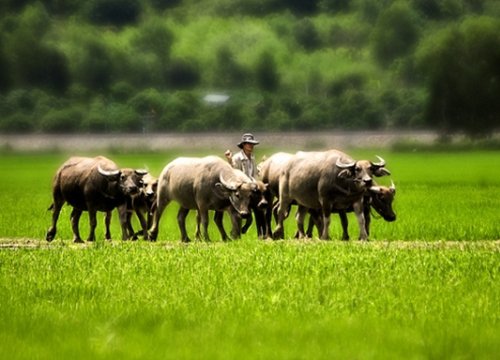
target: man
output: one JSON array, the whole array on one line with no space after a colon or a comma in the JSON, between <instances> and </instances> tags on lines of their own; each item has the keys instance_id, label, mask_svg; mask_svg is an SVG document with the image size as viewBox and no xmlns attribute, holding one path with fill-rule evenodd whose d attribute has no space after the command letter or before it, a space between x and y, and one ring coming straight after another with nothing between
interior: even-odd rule
<instances>
[{"instance_id":1,"label":"man","mask_svg":"<svg viewBox=\"0 0 500 360\"><path fill-rule=\"evenodd\" d=\"M255 145L259 144L259 141L255 140L254 135L250 133L246 133L242 135L241 141L236 145L242 150L233 155L231 151L228 149L225 153L226 158L233 168L238 169L242 171L251 178L255 178L257 169L256 170L255 157L253 151Z\"/></svg>"}]
</instances>

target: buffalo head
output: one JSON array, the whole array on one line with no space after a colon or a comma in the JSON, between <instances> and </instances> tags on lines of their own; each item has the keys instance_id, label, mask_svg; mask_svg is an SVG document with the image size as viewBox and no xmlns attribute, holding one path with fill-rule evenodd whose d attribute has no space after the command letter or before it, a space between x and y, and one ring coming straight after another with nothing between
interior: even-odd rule
<instances>
[{"instance_id":1,"label":"buffalo head","mask_svg":"<svg viewBox=\"0 0 500 360\"><path fill-rule=\"evenodd\" d=\"M219 182L215 184L216 187L219 191L221 196L229 200L231 204L241 217L245 218L250 216L250 212L249 207L252 196L254 192L258 190L258 185L254 182L244 182L240 180L233 179L225 180L221 172L219 178Z\"/></svg>"},{"instance_id":2,"label":"buffalo head","mask_svg":"<svg viewBox=\"0 0 500 360\"><path fill-rule=\"evenodd\" d=\"M118 170L105 170L98 164L98 173L107 180L106 193L112 196L129 195L136 195L141 189L143 184L142 181L142 177L148 173L146 170L136 169L131 169L127 168Z\"/></svg>"},{"instance_id":3,"label":"buffalo head","mask_svg":"<svg viewBox=\"0 0 500 360\"><path fill-rule=\"evenodd\" d=\"M148 173L146 173L142 178L142 193L146 199L153 199L157 191L158 181L158 179L157 179Z\"/></svg>"},{"instance_id":4,"label":"buffalo head","mask_svg":"<svg viewBox=\"0 0 500 360\"><path fill-rule=\"evenodd\" d=\"M396 189L393 181L390 187L380 186L373 186L369 189L370 199L371 197L370 204L386 221L391 222L396 220L396 215L393 210L392 205L396 193Z\"/></svg>"},{"instance_id":5,"label":"buffalo head","mask_svg":"<svg viewBox=\"0 0 500 360\"><path fill-rule=\"evenodd\" d=\"M353 181L359 189L363 189L361 188L367 189L371 187L373 182L372 176L376 176L378 177L391 174L384 166L386 163L384 159L377 155L379 162L375 162L364 160L343 162L339 157L336 162L336 167L340 169L338 177L342 179L349 179Z\"/></svg>"}]
</instances>

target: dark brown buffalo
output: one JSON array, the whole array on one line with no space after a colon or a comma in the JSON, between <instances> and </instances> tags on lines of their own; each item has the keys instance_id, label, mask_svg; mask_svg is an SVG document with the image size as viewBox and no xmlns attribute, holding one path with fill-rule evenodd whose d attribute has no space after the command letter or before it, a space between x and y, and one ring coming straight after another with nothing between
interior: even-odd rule
<instances>
[{"instance_id":1,"label":"dark brown buffalo","mask_svg":"<svg viewBox=\"0 0 500 360\"><path fill-rule=\"evenodd\" d=\"M53 202L49 209L53 210L51 227L47 230L46 241L52 241L56 234L56 226L62 206L66 203L73 207L71 215L71 223L74 236L74 242L82 242L79 231L79 220L83 211L87 211L89 215L90 231L87 241L95 241L96 215L97 211L106 212L106 239L111 239L109 228L112 210L118 207L122 229L122 238L127 240L126 221L126 207L127 197L140 191L142 178L147 172L143 170L126 169L119 169L114 162L102 156L93 158L81 157L72 157L63 164L57 171L53 181Z\"/></svg>"},{"instance_id":2,"label":"dark brown buffalo","mask_svg":"<svg viewBox=\"0 0 500 360\"><path fill-rule=\"evenodd\" d=\"M269 233L267 229L265 218L265 212L268 207L267 192L267 184L259 180L254 180L257 186L251 196L249 207L255 218L257 232L258 238L265 238L269 236ZM232 238L239 238L241 235L246 233L253 222L253 216L248 216L244 225L241 227L241 217L234 211L230 209L230 216L237 218L232 219L233 227L231 234Z\"/></svg>"}]
</instances>

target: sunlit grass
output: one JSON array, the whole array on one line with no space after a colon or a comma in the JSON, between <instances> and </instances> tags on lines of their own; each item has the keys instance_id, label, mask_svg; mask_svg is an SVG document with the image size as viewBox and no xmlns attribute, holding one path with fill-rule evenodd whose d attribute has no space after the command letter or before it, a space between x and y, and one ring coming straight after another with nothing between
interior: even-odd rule
<instances>
[{"instance_id":1,"label":"sunlit grass","mask_svg":"<svg viewBox=\"0 0 500 360\"><path fill-rule=\"evenodd\" d=\"M332 356L366 358L428 357L432 353L438 357L459 356L468 353L487 358L499 350L495 335L498 330L500 290L497 284L499 252L498 243L469 243L462 246L433 245L421 246L369 246L358 243L346 244L341 243L285 241L275 243L251 240L226 244L165 245L141 243L94 244L89 247L57 244L45 249L0 250L0 290L2 343L0 355L24 358L38 353L42 358L53 356L85 358L92 357L143 357L160 358L197 357L201 350L206 358L263 357L328 358Z\"/></svg>"}]
</instances>

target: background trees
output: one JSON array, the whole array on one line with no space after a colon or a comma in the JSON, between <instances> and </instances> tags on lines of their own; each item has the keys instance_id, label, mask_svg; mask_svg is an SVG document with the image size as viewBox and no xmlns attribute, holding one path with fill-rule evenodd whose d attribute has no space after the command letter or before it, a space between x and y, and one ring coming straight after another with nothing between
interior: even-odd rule
<instances>
[{"instance_id":1,"label":"background trees","mask_svg":"<svg viewBox=\"0 0 500 360\"><path fill-rule=\"evenodd\" d=\"M443 132L463 131L473 136L480 136L488 134L498 126L500 117L500 20L486 17L469 18L459 24L454 24L442 30L432 37L423 42L417 54L420 68L426 76L429 91L426 109L426 119L430 122L437 123Z\"/></svg>"},{"instance_id":2,"label":"background trees","mask_svg":"<svg viewBox=\"0 0 500 360\"><path fill-rule=\"evenodd\" d=\"M287 0L91 0L86 2L51 0L5 1L0 6L0 132L34 131L51 132L82 131L186 131L215 129L290 130L317 130L331 128L363 129L436 127L445 132L462 131L478 137L488 133L498 124L499 65L499 32L500 5L494 0L451 0L446 2L430 0L330 0L305 1ZM223 93L230 97L225 103L216 105L205 102L203 98L210 93Z\"/></svg>"}]
</instances>

